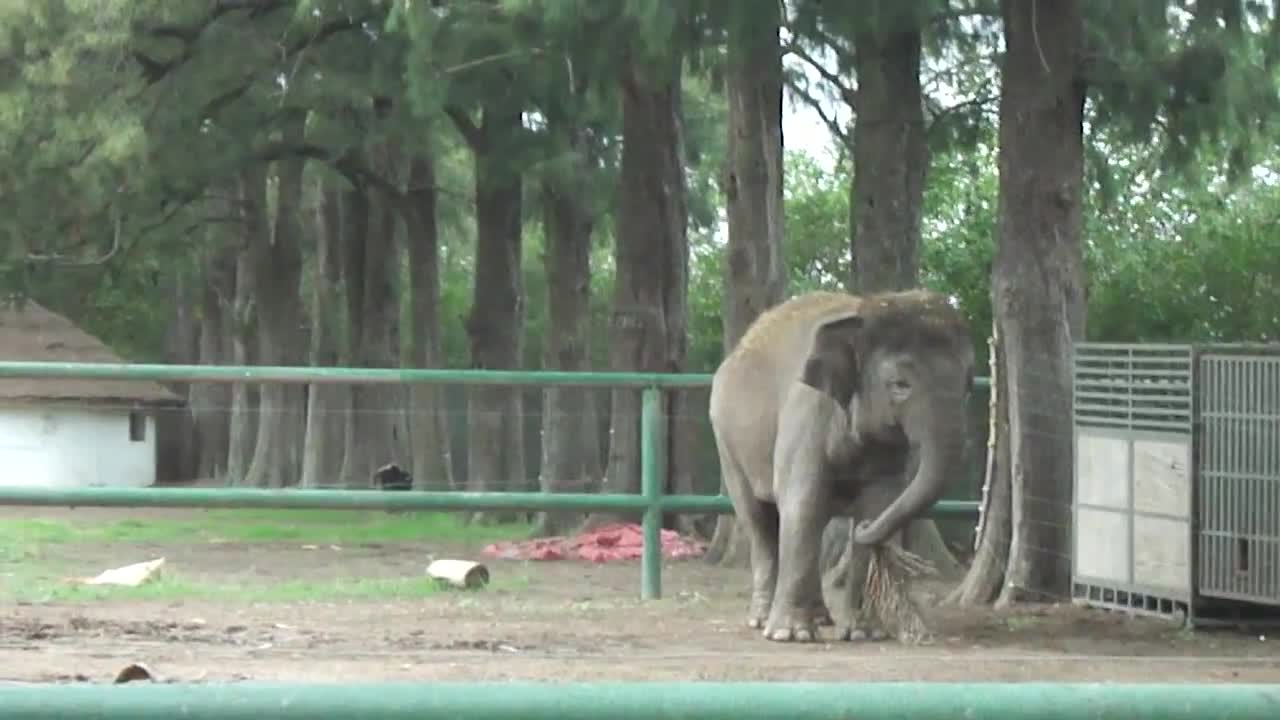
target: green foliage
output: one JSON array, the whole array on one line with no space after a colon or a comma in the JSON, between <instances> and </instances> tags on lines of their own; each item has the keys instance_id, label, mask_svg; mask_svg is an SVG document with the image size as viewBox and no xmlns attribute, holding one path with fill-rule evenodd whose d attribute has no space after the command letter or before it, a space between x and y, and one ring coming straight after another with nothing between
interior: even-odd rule
<instances>
[{"instance_id":1,"label":"green foliage","mask_svg":"<svg viewBox=\"0 0 1280 720\"><path fill-rule=\"evenodd\" d=\"M1164 148L1160 159L1166 167L1187 173L1193 183L1199 170L1225 167L1237 178L1246 173L1270 141L1275 129L1271 119L1280 108L1273 67L1280 57L1273 9L1269 4L1245 0L1219 0L1190 3L1118 3L1092 1L1084 3L1089 56L1087 70L1092 112L1091 123L1112 128L1125 142L1142 143L1157 137Z\"/></svg>"},{"instance_id":2,"label":"green foliage","mask_svg":"<svg viewBox=\"0 0 1280 720\"><path fill-rule=\"evenodd\" d=\"M1280 188L1275 171L1278 162L1271 158L1255 171L1253 183L1232 191L1225 176L1201 187L1186 183L1178 173L1159 173L1154 152L1116 152L1114 163L1116 183L1123 189L1109 203L1093 203L1086 214L1090 284L1088 334L1091 339L1117 341L1274 341L1280 338L1280 281L1280 237L1274 232L1280 217Z\"/></svg>"},{"instance_id":3,"label":"green foliage","mask_svg":"<svg viewBox=\"0 0 1280 720\"><path fill-rule=\"evenodd\" d=\"M851 275L851 255L849 243L849 190L850 180L847 165L842 163L829 170L805 154L795 151L787 151L784 162L785 252L789 273L788 286L793 294L816 289L838 290L846 287Z\"/></svg>"},{"instance_id":4,"label":"green foliage","mask_svg":"<svg viewBox=\"0 0 1280 720\"><path fill-rule=\"evenodd\" d=\"M442 346L449 366L467 364L467 339L461 323L471 304L474 229L471 155L445 111L478 121L482 108L511 103L527 111L523 126L504 155L525 169L526 364L537 366L546 322L539 185L544 179L563 180L581 169L568 129L584 132L594 229L591 320L592 360L600 367L606 355L620 112L616 73L623 39L657 67L677 55L684 58L683 106L690 234L689 368L710 370L719 359L723 261L719 180L725 153L725 104L720 85L725 35L764 18L755 4L710 0L682 4L577 0L513 0L445 4L338 0L268 3L255 12L201 1L58 0L0 6L0 242L0 290L21 290L71 317L133 359L159 359L179 271L198 284L212 192L224 193L241 167L301 153L309 157L308 183L322 175L348 182L388 183L372 152L390 139L406 154L429 148L435 155L440 205ZM1086 231L1091 337L1111 339L1274 339L1278 249L1271 230L1280 206L1274 175L1275 62L1279 48L1270 9L1245 1L1118 4L1086 2L1090 91ZM924 206L923 281L955 296L975 327L975 348L984 353L991 315L988 289L996 213L995 72L1001 46L997 4L989 0L923 0L855 9L807 0L789 5L788 31L801 48L830 50L832 75L851 84L851 43L857 36L924 22L926 112L933 155ZM843 287L849 275L848 159L829 164L790 150L786 159L786 254L791 292ZM279 121L298 107L309 112L303 147L284 146ZM378 97L392 98L390 110L374 108ZM1267 172L1245 173L1256 160Z\"/></svg>"},{"instance_id":5,"label":"green foliage","mask_svg":"<svg viewBox=\"0 0 1280 720\"><path fill-rule=\"evenodd\" d=\"M5 3L0 10L0 152L6 160L0 174L0 260L10 264L33 255L43 258L54 256L79 260L105 252L91 226L103 220L116 195L145 169L146 137L130 91L138 72L127 56L127 24L134 15L154 8L152 3L107 2L95 3L54 0L40 3Z\"/></svg>"}]
</instances>

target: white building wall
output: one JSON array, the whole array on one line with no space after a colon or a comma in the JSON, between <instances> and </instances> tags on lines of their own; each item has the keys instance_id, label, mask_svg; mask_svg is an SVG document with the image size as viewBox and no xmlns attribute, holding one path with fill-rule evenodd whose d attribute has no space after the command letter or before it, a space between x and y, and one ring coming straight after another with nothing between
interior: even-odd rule
<instances>
[{"instance_id":1,"label":"white building wall","mask_svg":"<svg viewBox=\"0 0 1280 720\"><path fill-rule=\"evenodd\" d=\"M155 421L149 414L144 415L145 429L138 439L131 438L130 412L125 409L100 409L59 406L17 405L0 405L0 484L35 487L149 486L156 480Z\"/></svg>"}]
</instances>

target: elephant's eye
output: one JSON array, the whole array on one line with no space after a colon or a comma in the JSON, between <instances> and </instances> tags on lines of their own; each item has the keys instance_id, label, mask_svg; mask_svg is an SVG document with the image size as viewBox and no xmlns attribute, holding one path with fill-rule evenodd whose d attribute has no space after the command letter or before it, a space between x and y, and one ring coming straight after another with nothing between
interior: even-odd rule
<instances>
[{"instance_id":1,"label":"elephant's eye","mask_svg":"<svg viewBox=\"0 0 1280 720\"><path fill-rule=\"evenodd\" d=\"M890 382L891 388L900 391L907 391L911 389L911 385L908 381L900 379L895 379Z\"/></svg>"}]
</instances>

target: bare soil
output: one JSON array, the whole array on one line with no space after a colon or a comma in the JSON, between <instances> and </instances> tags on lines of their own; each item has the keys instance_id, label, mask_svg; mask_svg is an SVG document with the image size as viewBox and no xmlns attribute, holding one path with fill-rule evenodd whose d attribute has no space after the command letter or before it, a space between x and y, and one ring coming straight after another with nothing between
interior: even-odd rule
<instances>
[{"instance_id":1,"label":"bare soil","mask_svg":"<svg viewBox=\"0 0 1280 720\"><path fill-rule=\"evenodd\" d=\"M1010 611L939 609L933 601L948 588L941 584L922 584L919 591L937 642L909 648L895 642L770 644L743 624L747 598L747 570L712 567L695 560L667 564L663 570L664 599L640 602L638 562L599 565L570 561L530 563L485 559L496 584L479 592L444 592L418 600L317 602L155 601L122 600L20 605L0 609L0 681L110 681L126 664L143 661L163 680L188 681L241 679L322 682L402 680L504 680L1041 681L1280 682L1280 655L1272 638L1235 631L1184 633L1171 623L1058 604L1027 606ZM68 549L88 572L161 554L185 577L242 586L291 580L421 576L429 555L479 558L479 548L397 544L342 547L260 544L203 543L135 548L128 558L110 546ZM76 513L75 517L140 517L179 510L47 509L40 514Z\"/></svg>"}]
</instances>

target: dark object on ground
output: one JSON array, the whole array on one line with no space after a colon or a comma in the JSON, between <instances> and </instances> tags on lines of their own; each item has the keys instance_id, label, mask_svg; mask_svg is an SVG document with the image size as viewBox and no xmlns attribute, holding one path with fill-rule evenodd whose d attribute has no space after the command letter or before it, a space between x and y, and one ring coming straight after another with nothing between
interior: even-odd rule
<instances>
[{"instance_id":1,"label":"dark object on ground","mask_svg":"<svg viewBox=\"0 0 1280 720\"><path fill-rule=\"evenodd\" d=\"M372 477L375 485L381 490L388 491L407 491L412 489L413 481L412 475L394 463L390 463L381 467L375 471Z\"/></svg>"}]
</instances>

